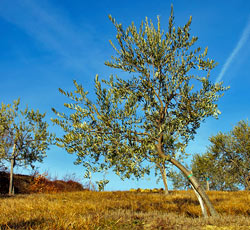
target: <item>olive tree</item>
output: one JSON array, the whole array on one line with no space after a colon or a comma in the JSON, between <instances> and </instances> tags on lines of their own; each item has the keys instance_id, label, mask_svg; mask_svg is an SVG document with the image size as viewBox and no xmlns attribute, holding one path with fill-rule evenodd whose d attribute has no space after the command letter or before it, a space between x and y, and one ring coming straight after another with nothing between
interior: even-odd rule
<instances>
[{"instance_id":1,"label":"olive tree","mask_svg":"<svg viewBox=\"0 0 250 230\"><path fill-rule=\"evenodd\" d=\"M227 133L220 132L217 134L209 138L210 144L208 147L206 152L202 155L198 154L193 155L191 170L196 177L203 183L205 183L208 177L211 190L238 190L243 188L246 190L250 190L250 127L247 121L242 120L234 126L232 130ZM188 180L179 173L173 172L170 176L175 188L188 188Z\"/></svg>"},{"instance_id":2,"label":"olive tree","mask_svg":"<svg viewBox=\"0 0 250 230\"><path fill-rule=\"evenodd\" d=\"M105 63L106 65L132 74L131 78L125 79L118 77L111 76L109 80L99 80L97 75L95 79L95 87L96 101L90 100L88 92L84 90L83 86L74 81L76 89L72 92L66 92L60 88L60 92L72 100L72 103L63 104L73 112L69 115L53 110L59 117L52 120L64 130L65 134L57 139L58 145L64 148L70 153L76 153L78 157L76 163L82 164L90 170L103 170L111 168L123 178L128 178L133 174L137 179L150 172L152 164L162 171L163 180L166 174L164 170L168 161L183 172L207 206L212 216L217 214L208 197L194 176L178 161L186 155L185 149L189 141L193 139L197 129L205 118L212 116L217 117L219 113L216 102L227 88L222 86L222 82L214 84L210 80L210 72L216 66L214 60L207 58L207 48L203 51L195 45L198 37L191 37L189 32L192 18L182 27L175 28L174 23L173 8L172 8L167 32L162 31L159 17L156 29L152 22L147 19L140 25L138 30L133 23L125 29L110 16L110 19L113 23L117 31L117 43L110 42L116 53L112 60Z\"/></svg>"},{"instance_id":3,"label":"olive tree","mask_svg":"<svg viewBox=\"0 0 250 230\"><path fill-rule=\"evenodd\" d=\"M207 190L215 190L224 191L228 190L230 191L234 191L239 189L238 185L239 185L235 171L236 167L232 167L232 164L216 157L209 152L202 154L197 154L193 155L192 160L190 167L193 174L199 181L203 187L207 187ZM184 189L191 188L187 178L181 173L175 172L177 171L172 171L169 175L171 181L172 181L174 189Z\"/></svg>"},{"instance_id":4,"label":"olive tree","mask_svg":"<svg viewBox=\"0 0 250 230\"><path fill-rule=\"evenodd\" d=\"M208 149L208 153L212 155L214 159L214 161L219 163L223 167L224 173L230 180L231 184L237 184L239 188L242 187L246 190L250 190L250 127L247 121L241 120L230 132L226 133L222 133L220 132L216 135L211 137L210 140L211 143Z\"/></svg>"},{"instance_id":5,"label":"olive tree","mask_svg":"<svg viewBox=\"0 0 250 230\"><path fill-rule=\"evenodd\" d=\"M13 177L13 170L16 165L23 166L29 166L34 167L33 163L37 161L41 162L46 155L46 151L51 143L53 139L53 135L49 133L48 128L48 124L45 120L44 122L45 114L40 114L39 110L35 111L33 109L29 110L27 106L26 109L22 110L19 109L20 99L13 101L13 105L9 104L6 105L2 102L0 109L0 157L1 161L8 161L11 163L10 174L9 195L14 194Z\"/></svg>"}]
</instances>

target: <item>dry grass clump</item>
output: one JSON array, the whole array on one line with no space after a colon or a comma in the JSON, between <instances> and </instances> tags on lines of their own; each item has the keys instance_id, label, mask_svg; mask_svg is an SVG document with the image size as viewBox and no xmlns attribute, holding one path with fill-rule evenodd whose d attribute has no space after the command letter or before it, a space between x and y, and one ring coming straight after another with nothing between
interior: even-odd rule
<instances>
[{"instance_id":1,"label":"dry grass clump","mask_svg":"<svg viewBox=\"0 0 250 230\"><path fill-rule=\"evenodd\" d=\"M226 192L216 191L212 191L208 192L209 197L214 205L217 211L222 214L237 215L241 215L249 216L250 218L250 191L234 191L236 192L230 191Z\"/></svg>"},{"instance_id":2,"label":"dry grass clump","mask_svg":"<svg viewBox=\"0 0 250 230\"><path fill-rule=\"evenodd\" d=\"M250 192L209 192L210 197L215 206L216 210L221 214L221 218L202 218L198 201L192 191L174 191L167 195L152 193L124 192L108 192L82 191L68 193L68 192L45 194L18 195L13 197L4 197L0 198L0 229L70 229L138 229L250 229L250 214L249 209L250 197Z\"/></svg>"}]
</instances>

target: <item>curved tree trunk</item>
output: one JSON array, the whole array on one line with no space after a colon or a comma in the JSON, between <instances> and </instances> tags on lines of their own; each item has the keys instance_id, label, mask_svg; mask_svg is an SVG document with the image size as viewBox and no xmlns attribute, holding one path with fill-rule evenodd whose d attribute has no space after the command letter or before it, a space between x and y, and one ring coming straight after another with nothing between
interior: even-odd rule
<instances>
[{"instance_id":1,"label":"curved tree trunk","mask_svg":"<svg viewBox=\"0 0 250 230\"><path fill-rule=\"evenodd\" d=\"M196 195L200 204L203 216L206 217L208 217L207 211L203 201L201 197L195 189L191 183L191 186L195 192Z\"/></svg>"},{"instance_id":2,"label":"curved tree trunk","mask_svg":"<svg viewBox=\"0 0 250 230\"><path fill-rule=\"evenodd\" d=\"M159 166L160 170L162 177L165 189L164 192L165 195L169 194L167 180L166 171L165 167L165 163L161 163L163 164L159 164L158 168Z\"/></svg>"},{"instance_id":3,"label":"curved tree trunk","mask_svg":"<svg viewBox=\"0 0 250 230\"><path fill-rule=\"evenodd\" d=\"M206 205L212 217L213 216L218 216L218 214L214 208L209 198L206 193L197 180L192 174L192 172L188 171L183 165L176 160L172 158L171 158L167 160L176 166L176 167L180 169L189 180L192 185L198 194L199 194Z\"/></svg>"}]
</instances>

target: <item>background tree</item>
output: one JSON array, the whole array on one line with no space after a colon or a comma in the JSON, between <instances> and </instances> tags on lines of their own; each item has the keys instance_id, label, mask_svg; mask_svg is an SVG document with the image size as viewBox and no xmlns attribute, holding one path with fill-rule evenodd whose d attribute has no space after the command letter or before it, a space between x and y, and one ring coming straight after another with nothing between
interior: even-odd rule
<instances>
[{"instance_id":1,"label":"background tree","mask_svg":"<svg viewBox=\"0 0 250 230\"><path fill-rule=\"evenodd\" d=\"M168 161L181 170L190 181L208 207L212 215L217 215L208 197L193 175L178 160L186 156L185 148L190 140L194 138L197 129L205 118L211 116L217 117L219 113L216 102L223 94L224 88L221 83L214 84L209 80L210 72L215 66L215 62L207 58L207 47L202 54L200 48L194 45L198 37L190 37L191 16L185 27L174 28L173 7L169 21L169 27L167 32L162 31L159 18L156 30L152 22L147 19L143 22L138 31L133 22L126 30L110 16L111 20L115 26L117 33L118 48L111 42L116 52L116 56L112 57L112 61L105 63L110 67L120 69L126 72L133 73L133 77L127 80L111 76L109 80L103 80L104 88L97 76L95 80L96 103L92 103L87 97L88 92L84 91L83 87L74 81L76 89L73 93L60 90L62 94L72 99L73 103L65 103L64 105L75 113L69 115L53 110L61 119L53 119L54 122L62 127L65 132L62 138L57 138L58 145L64 148L70 153L76 153L78 157L76 163L81 163L90 170L105 169L112 168L117 174L129 178L131 174L138 178L149 172L149 165L160 166L165 166Z\"/></svg>"},{"instance_id":2,"label":"background tree","mask_svg":"<svg viewBox=\"0 0 250 230\"><path fill-rule=\"evenodd\" d=\"M224 134L220 132L217 135L210 138L211 145L208 149L208 152L213 155L216 161L220 162L220 163L225 165L223 173L230 174L232 179L238 186L242 187L246 190L250 189L249 177L250 171L250 127L247 121L242 120L234 127L232 131Z\"/></svg>"},{"instance_id":3,"label":"background tree","mask_svg":"<svg viewBox=\"0 0 250 230\"><path fill-rule=\"evenodd\" d=\"M214 190L218 190L223 191L228 190L232 191L234 190L238 190L238 185L232 172L230 164L226 163L227 162L220 161L214 157L211 153L206 153L201 155L199 154L195 154L192 159L192 162L190 167L193 174L199 181L203 187L207 187L207 183L209 183L209 189ZM172 171L169 176L173 184L174 189L190 189L190 185L188 179L181 173L175 172L177 171Z\"/></svg>"},{"instance_id":4,"label":"background tree","mask_svg":"<svg viewBox=\"0 0 250 230\"><path fill-rule=\"evenodd\" d=\"M213 136L209 139L211 143L206 153L202 155L196 154L193 157L191 167L193 173L204 186L208 177L211 190L238 190L244 188L245 190L249 190L250 182L249 178L250 168L250 129L247 121L241 120L233 129L233 130L227 133L223 133L219 132L217 135ZM172 181L175 189L186 188L188 187L188 180L180 173L173 172L169 175Z\"/></svg>"},{"instance_id":5,"label":"background tree","mask_svg":"<svg viewBox=\"0 0 250 230\"><path fill-rule=\"evenodd\" d=\"M9 104L6 105L2 103L0 110L0 132L1 140L0 138L1 161L5 160L11 163L10 173L10 177L9 194L14 194L13 185L13 170L16 165L23 166L28 166L34 167L33 164L35 161L41 162L46 155L46 151L53 139L53 135L48 132L48 126L47 122L43 120L46 114L41 114L37 109L36 113L33 109L28 110L28 106L25 110L19 110L20 98L19 100L14 101L13 105Z\"/></svg>"},{"instance_id":6,"label":"background tree","mask_svg":"<svg viewBox=\"0 0 250 230\"><path fill-rule=\"evenodd\" d=\"M6 171L7 169L7 168L4 164L4 163L0 161L0 173L2 171Z\"/></svg>"},{"instance_id":7,"label":"background tree","mask_svg":"<svg viewBox=\"0 0 250 230\"><path fill-rule=\"evenodd\" d=\"M169 176L171 183L172 181L173 190L184 190L191 189L191 186L187 177L180 171L179 172L173 169L171 169L168 174L168 178ZM197 175L193 173L196 178L201 182L197 176ZM186 165L185 164L185 168L189 169L190 168ZM204 184L201 185L204 187ZM194 172L191 170L190 170L190 171Z\"/></svg>"}]
</instances>

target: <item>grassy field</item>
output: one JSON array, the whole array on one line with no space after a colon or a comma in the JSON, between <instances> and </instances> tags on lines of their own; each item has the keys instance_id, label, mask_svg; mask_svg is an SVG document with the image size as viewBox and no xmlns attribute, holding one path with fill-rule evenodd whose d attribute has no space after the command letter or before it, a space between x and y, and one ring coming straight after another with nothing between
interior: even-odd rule
<instances>
[{"instance_id":1,"label":"grassy field","mask_svg":"<svg viewBox=\"0 0 250 230\"><path fill-rule=\"evenodd\" d=\"M17 195L12 197L4 196L0 197L0 229L42 229L46 230L59 229L127 229L194 229L250 229L250 192L241 191L237 192L208 192L209 196L216 209L222 215L218 218L202 218L199 204L195 196L193 191L173 191L168 195L157 193L125 192L121 191L113 192L80 191L76 192L62 192L58 193Z\"/></svg>"}]
</instances>

